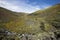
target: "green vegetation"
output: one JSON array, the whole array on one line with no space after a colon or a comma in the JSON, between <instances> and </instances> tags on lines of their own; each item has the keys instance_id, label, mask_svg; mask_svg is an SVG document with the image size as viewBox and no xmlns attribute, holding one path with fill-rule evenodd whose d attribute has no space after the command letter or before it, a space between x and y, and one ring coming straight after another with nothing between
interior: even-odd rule
<instances>
[{"instance_id":1,"label":"green vegetation","mask_svg":"<svg viewBox=\"0 0 60 40\"><path fill-rule=\"evenodd\" d=\"M59 32L60 33L60 4L58 4L51 7L43 10L39 10L35 12L30 14L24 13L23 12L17 13L17 12L12 12L13 11L7 10L7 9L0 7L0 33L3 32L4 33L4 31L6 31L6 30L10 32L13 32L13 33L23 34L26 33L26 34L35 34L39 36L44 36L45 35L46 36L46 35L49 35L50 33L53 34L54 32ZM3 35L2 33L2 36L4 36L4 40L5 40L5 37L7 38L9 37L11 39L11 37L13 38L14 37L16 40L18 40L18 36L17 37L15 37L16 35L13 36L11 35L7 37L6 34ZM52 32L53 32L53 33ZM46 34L45 34L46 33ZM0 34L1 35L1 34ZM4 35L5 35L5 36ZM39 37L40 38L40 37Z\"/></svg>"},{"instance_id":2,"label":"green vegetation","mask_svg":"<svg viewBox=\"0 0 60 40\"><path fill-rule=\"evenodd\" d=\"M48 30L49 31L53 28L58 29L60 25L60 4L56 4L58 5L55 5L51 7L44 10L40 10L35 12L31 14L23 13L22 12L20 13L10 11L1 7L0 8L0 27L2 27L2 26L8 30L13 32L22 33L26 33L24 32L29 33L36 33L42 31L42 28L40 27L42 22L44 25L43 27L45 32L46 31Z\"/></svg>"}]
</instances>

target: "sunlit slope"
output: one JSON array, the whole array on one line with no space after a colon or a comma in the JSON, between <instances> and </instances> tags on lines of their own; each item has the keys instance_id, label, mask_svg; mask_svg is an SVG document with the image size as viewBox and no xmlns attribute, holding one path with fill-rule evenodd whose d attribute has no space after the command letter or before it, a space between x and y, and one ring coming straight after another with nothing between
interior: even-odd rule
<instances>
[{"instance_id":1,"label":"sunlit slope","mask_svg":"<svg viewBox=\"0 0 60 40\"><path fill-rule=\"evenodd\" d=\"M29 14L25 13L21 13L23 12L18 13L14 12L11 11L1 7L0 10L0 22L1 20L0 24L0 28L4 28L9 31L19 33L36 33L38 30L38 26L37 28L38 24L34 21L35 20L31 18L30 20L29 16L26 16ZM32 19L32 20L31 21L31 19Z\"/></svg>"},{"instance_id":2,"label":"sunlit slope","mask_svg":"<svg viewBox=\"0 0 60 40\"><path fill-rule=\"evenodd\" d=\"M59 29L60 29L60 4L56 4L58 5L55 5L51 7L44 10L40 10L35 12L31 14L30 15L34 17L34 15L37 19L38 20L42 19L43 20L44 20L45 25L47 22L50 26L51 24L50 28L52 25L52 29L54 26L54 28ZM49 28L48 26L47 28ZM54 30L55 29L53 29L53 30Z\"/></svg>"},{"instance_id":3,"label":"sunlit slope","mask_svg":"<svg viewBox=\"0 0 60 40\"><path fill-rule=\"evenodd\" d=\"M26 13L20 13L22 12L19 13L13 12L3 8L0 8L1 12L0 10L0 16L1 14L0 18L1 22L0 23L0 27L2 27L8 30L8 31L20 33L35 33L39 31L40 31L40 26L39 28L40 23L39 25L38 21L35 20L32 16L28 16L28 14ZM30 19L30 17L31 17L31 18Z\"/></svg>"},{"instance_id":4,"label":"sunlit slope","mask_svg":"<svg viewBox=\"0 0 60 40\"><path fill-rule=\"evenodd\" d=\"M20 12L21 13L13 12L12 11L2 8L0 8L0 27L6 28L8 31L19 33L36 33L43 32L47 31L45 32L51 31L55 31L60 28L60 4L56 4L58 5L55 5L49 8L43 10L39 10L31 14L24 13Z\"/></svg>"},{"instance_id":5,"label":"sunlit slope","mask_svg":"<svg viewBox=\"0 0 60 40\"><path fill-rule=\"evenodd\" d=\"M54 14L59 11L60 11L60 4L56 4L58 5L54 5L48 8L41 10L39 10L31 14L30 15L39 17L43 17L48 16ZM39 16L37 16L37 15L38 15Z\"/></svg>"}]
</instances>

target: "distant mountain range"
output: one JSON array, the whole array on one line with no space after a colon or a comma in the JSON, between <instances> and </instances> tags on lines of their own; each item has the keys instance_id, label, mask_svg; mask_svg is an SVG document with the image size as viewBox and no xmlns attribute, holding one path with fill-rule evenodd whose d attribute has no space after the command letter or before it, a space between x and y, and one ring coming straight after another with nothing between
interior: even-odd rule
<instances>
[{"instance_id":1,"label":"distant mountain range","mask_svg":"<svg viewBox=\"0 0 60 40\"><path fill-rule=\"evenodd\" d=\"M21 12L20 13L14 12L11 11L4 8L0 7L0 28L4 28L8 30L9 31L20 33L35 33L40 32L44 31L42 32L47 31L48 32L49 31L53 31L51 32L58 31L59 30L60 32L59 28L60 30L60 4L56 4L58 5L54 5L49 8L43 10L39 10L35 12L30 14Z\"/></svg>"}]
</instances>

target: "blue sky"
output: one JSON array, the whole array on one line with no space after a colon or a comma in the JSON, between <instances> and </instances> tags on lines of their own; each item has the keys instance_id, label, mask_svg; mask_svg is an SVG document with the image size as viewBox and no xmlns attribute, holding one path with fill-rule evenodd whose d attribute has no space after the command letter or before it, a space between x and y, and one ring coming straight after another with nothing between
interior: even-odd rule
<instances>
[{"instance_id":1,"label":"blue sky","mask_svg":"<svg viewBox=\"0 0 60 40\"><path fill-rule=\"evenodd\" d=\"M56 4L60 3L60 0L0 0L0 7L3 7L13 11L20 12L22 12L31 13L35 11L44 9Z\"/></svg>"}]
</instances>

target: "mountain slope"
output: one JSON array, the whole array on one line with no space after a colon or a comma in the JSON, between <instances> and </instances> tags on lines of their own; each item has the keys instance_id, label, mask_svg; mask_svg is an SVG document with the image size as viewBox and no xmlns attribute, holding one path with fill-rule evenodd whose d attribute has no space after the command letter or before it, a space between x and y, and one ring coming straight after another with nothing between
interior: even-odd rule
<instances>
[{"instance_id":1,"label":"mountain slope","mask_svg":"<svg viewBox=\"0 0 60 40\"><path fill-rule=\"evenodd\" d=\"M56 31L57 28L57 30L60 29L60 4L56 4L58 5L55 5L49 8L43 10L39 10L31 14L24 13L20 12L20 13L10 11L6 9L2 8L0 8L0 27L3 27L10 31L18 33L35 33L48 31L52 31L52 32Z\"/></svg>"},{"instance_id":2,"label":"mountain slope","mask_svg":"<svg viewBox=\"0 0 60 40\"><path fill-rule=\"evenodd\" d=\"M12 32L19 30L18 28L20 28L21 25L21 28L24 23L25 16L28 14L22 13L13 12L4 8L0 7L0 28L4 28L10 31L14 31ZM18 27L18 26L19 26L20 27Z\"/></svg>"},{"instance_id":3,"label":"mountain slope","mask_svg":"<svg viewBox=\"0 0 60 40\"><path fill-rule=\"evenodd\" d=\"M47 25L51 25L52 27L53 28L53 27L57 29L57 30L60 29L60 4L56 4L58 5L55 5L46 9L43 10L39 10L29 15L30 16L35 17L37 21L38 19L40 23L41 20L43 20L43 23L46 24L47 22ZM49 29L50 27L46 27ZM50 29L50 30L51 30L52 29ZM54 30L55 29L53 29L53 30Z\"/></svg>"},{"instance_id":4,"label":"mountain slope","mask_svg":"<svg viewBox=\"0 0 60 40\"><path fill-rule=\"evenodd\" d=\"M37 16L38 14L40 18L41 17L42 17L50 15L53 13L58 12L60 9L60 4L56 4L58 5L54 5L48 8L43 10L39 10L29 15L35 16L34 15L36 15ZM39 15L39 14L40 14L41 15Z\"/></svg>"},{"instance_id":5,"label":"mountain slope","mask_svg":"<svg viewBox=\"0 0 60 40\"><path fill-rule=\"evenodd\" d=\"M21 12L20 13L13 12L3 8L0 8L0 14L1 16L0 17L1 22L0 22L0 27L6 28L8 31L11 31L11 32L16 32L16 33L36 33L37 31L39 31L40 28L39 28L39 25L37 21L34 21L33 17L31 16L32 18L29 18L29 16L26 16L29 15L29 14L26 13L21 13ZM39 29L38 28L39 28Z\"/></svg>"}]
</instances>

